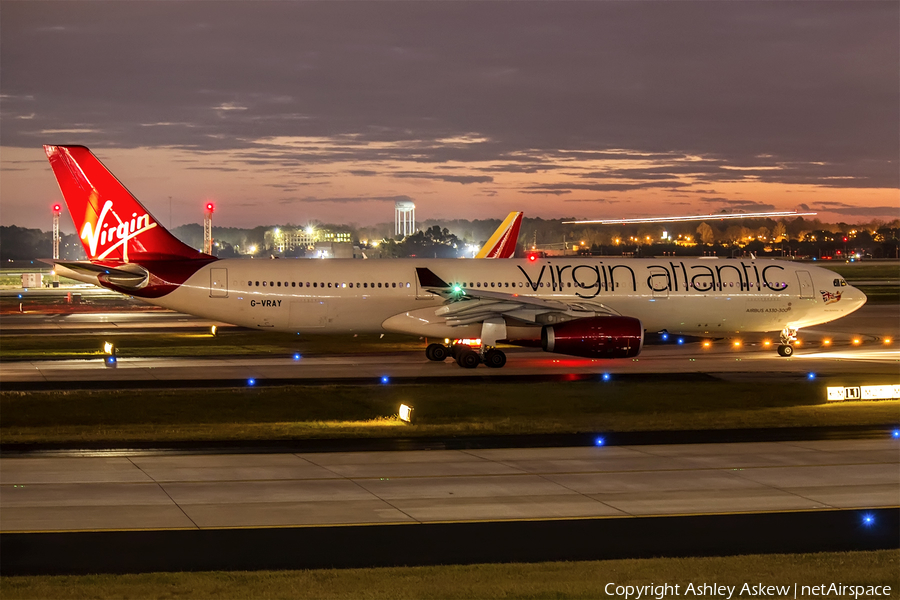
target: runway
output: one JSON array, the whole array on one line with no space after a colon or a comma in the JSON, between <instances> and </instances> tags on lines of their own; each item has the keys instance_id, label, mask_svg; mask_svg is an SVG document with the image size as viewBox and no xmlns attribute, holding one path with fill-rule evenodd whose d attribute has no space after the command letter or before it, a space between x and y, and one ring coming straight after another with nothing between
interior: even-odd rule
<instances>
[{"instance_id":1,"label":"runway","mask_svg":"<svg viewBox=\"0 0 900 600\"><path fill-rule=\"evenodd\" d=\"M185 454L133 452L0 458L0 536L3 574L127 572L182 570L337 567L551 560L892 548L897 547L900 488L898 441L887 436L874 440L819 441L395 452L252 454Z\"/></svg>"},{"instance_id":2,"label":"runway","mask_svg":"<svg viewBox=\"0 0 900 600\"><path fill-rule=\"evenodd\" d=\"M734 351L729 349L706 351L697 344L680 347L649 347L636 360L598 360L559 356L528 349L509 350L507 365L502 369L463 369L450 360L440 363L429 362L421 353L398 353L270 358L118 358L117 368L107 368L102 359L4 362L0 371L0 381L8 389L29 389L27 383L44 387L78 382L89 387L115 383L120 386L138 386L145 382L180 384L209 382L213 386L244 386L253 378L255 385L330 381L367 382L415 380L463 381L474 378L496 380L563 376L659 374L710 374L734 380L766 374L771 377L807 377L811 372L819 376L873 375L894 380L900 365L900 350L889 347L853 347L798 351L788 360L770 351Z\"/></svg>"}]
</instances>

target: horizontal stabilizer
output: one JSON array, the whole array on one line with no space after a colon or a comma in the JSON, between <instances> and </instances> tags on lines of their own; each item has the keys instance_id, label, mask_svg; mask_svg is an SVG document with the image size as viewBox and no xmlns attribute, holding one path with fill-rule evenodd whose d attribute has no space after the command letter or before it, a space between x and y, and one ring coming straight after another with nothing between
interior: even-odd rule
<instances>
[{"instance_id":1,"label":"horizontal stabilizer","mask_svg":"<svg viewBox=\"0 0 900 600\"><path fill-rule=\"evenodd\" d=\"M97 282L108 283L121 288L130 289L138 289L143 287L147 284L150 272L136 264L127 264L117 268L102 265L85 261L62 261L50 259L44 262L50 262L56 266L61 275L70 276L77 280L93 283Z\"/></svg>"}]
</instances>

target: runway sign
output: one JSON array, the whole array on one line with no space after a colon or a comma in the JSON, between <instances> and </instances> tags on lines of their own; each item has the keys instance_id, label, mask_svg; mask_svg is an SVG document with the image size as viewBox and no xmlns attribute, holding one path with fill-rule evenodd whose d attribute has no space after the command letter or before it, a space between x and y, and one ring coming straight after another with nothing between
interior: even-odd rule
<instances>
[{"instance_id":1,"label":"runway sign","mask_svg":"<svg viewBox=\"0 0 900 600\"><path fill-rule=\"evenodd\" d=\"M883 385L881 386L832 387L827 387L827 401L833 401L864 400L877 400L900 399L900 385Z\"/></svg>"}]
</instances>

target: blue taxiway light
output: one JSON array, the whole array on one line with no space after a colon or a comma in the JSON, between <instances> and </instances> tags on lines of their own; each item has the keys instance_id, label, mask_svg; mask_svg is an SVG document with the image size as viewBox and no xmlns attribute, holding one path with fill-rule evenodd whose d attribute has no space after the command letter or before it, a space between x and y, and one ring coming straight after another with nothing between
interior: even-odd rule
<instances>
[{"instance_id":1,"label":"blue taxiway light","mask_svg":"<svg viewBox=\"0 0 900 600\"><path fill-rule=\"evenodd\" d=\"M602 376L603 381L608 381L611 379L611 375L608 373L604 373Z\"/></svg>"},{"instance_id":2,"label":"blue taxiway light","mask_svg":"<svg viewBox=\"0 0 900 600\"><path fill-rule=\"evenodd\" d=\"M678 338L677 341L678 344L680 345L684 343L684 339L682 338Z\"/></svg>"},{"instance_id":3,"label":"blue taxiway light","mask_svg":"<svg viewBox=\"0 0 900 600\"><path fill-rule=\"evenodd\" d=\"M813 380L816 378L816 374L812 372L808 373L807 377L809 380Z\"/></svg>"},{"instance_id":4,"label":"blue taxiway light","mask_svg":"<svg viewBox=\"0 0 900 600\"><path fill-rule=\"evenodd\" d=\"M603 446L604 444L604 438L600 437L597 437L594 442L596 446Z\"/></svg>"},{"instance_id":5,"label":"blue taxiway light","mask_svg":"<svg viewBox=\"0 0 900 600\"><path fill-rule=\"evenodd\" d=\"M20 299L22 298L22 294L18 294L18 298Z\"/></svg>"},{"instance_id":6,"label":"blue taxiway light","mask_svg":"<svg viewBox=\"0 0 900 600\"><path fill-rule=\"evenodd\" d=\"M301 354L299 353L295 353L293 356L293 360L297 361L301 359Z\"/></svg>"},{"instance_id":7,"label":"blue taxiway light","mask_svg":"<svg viewBox=\"0 0 900 600\"><path fill-rule=\"evenodd\" d=\"M381 378L381 382L382 384L386 384L389 383L389 377L387 376L382 376Z\"/></svg>"},{"instance_id":8,"label":"blue taxiway light","mask_svg":"<svg viewBox=\"0 0 900 600\"><path fill-rule=\"evenodd\" d=\"M256 382L254 378L251 378L247 380L247 385L250 386L254 386Z\"/></svg>"},{"instance_id":9,"label":"blue taxiway light","mask_svg":"<svg viewBox=\"0 0 900 600\"><path fill-rule=\"evenodd\" d=\"M870 513L865 513L862 518L862 522L864 526L869 527L873 526L875 523L875 516Z\"/></svg>"},{"instance_id":10,"label":"blue taxiway light","mask_svg":"<svg viewBox=\"0 0 900 600\"><path fill-rule=\"evenodd\" d=\"M663 341L667 341L669 336L668 335L667 333L663 333L661 337L661 338Z\"/></svg>"},{"instance_id":11,"label":"blue taxiway light","mask_svg":"<svg viewBox=\"0 0 900 600\"><path fill-rule=\"evenodd\" d=\"M894 430L892 433L892 437L896 439L900 438L900 430Z\"/></svg>"},{"instance_id":12,"label":"blue taxiway light","mask_svg":"<svg viewBox=\"0 0 900 600\"><path fill-rule=\"evenodd\" d=\"M114 364L118 361L117 360L115 356L107 356L106 358L106 362L109 364Z\"/></svg>"}]
</instances>

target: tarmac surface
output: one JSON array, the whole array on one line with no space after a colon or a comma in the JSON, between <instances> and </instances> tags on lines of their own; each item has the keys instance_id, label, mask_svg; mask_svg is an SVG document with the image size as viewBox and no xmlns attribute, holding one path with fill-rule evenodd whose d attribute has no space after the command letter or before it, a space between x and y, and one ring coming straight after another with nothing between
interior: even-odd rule
<instances>
[{"instance_id":1,"label":"tarmac surface","mask_svg":"<svg viewBox=\"0 0 900 600\"><path fill-rule=\"evenodd\" d=\"M118 452L76 456L59 455L0 458L0 532L240 528L351 525L608 518L885 508L900 507L900 442L887 434L883 439L781 442L426 451L259 454L155 454L151 452Z\"/></svg>"},{"instance_id":2,"label":"tarmac surface","mask_svg":"<svg viewBox=\"0 0 900 600\"><path fill-rule=\"evenodd\" d=\"M16 384L110 383L171 382L174 386L182 382L222 381L239 386L251 378L257 381L276 380L280 382L333 379L377 381L383 378L452 380L479 377L497 378L531 376L588 375L592 374L709 373L736 380L757 378L761 372L774 377L805 376L812 371L818 375L875 375L889 377L900 373L900 320L896 304L868 305L844 319L801 331L802 341L791 358L778 357L773 347L763 348L761 334L746 338L738 348L729 340L717 340L707 349L697 342L678 344L678 336L671 336L667 344L647 345L637 359L600 360L545 353L535 349L513 348L507 350L508 362L503 369L490 369L482 365L475 369L461 369L451 359L439 364L425 360L423 352L398 352L375 354L258 358L250 356L211 358L118 358L116 368L107 368L102 359L78 360L5 361L0 369L0 383L15 388ZM82 315L5 315L1 321L3 334L60 333L89 330L146 330L178 328L208 328L212 323L176 313L134 313ZM826 338L832 342L826 347L822 343Z\"/></svg>"}]
</instances>

